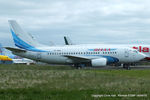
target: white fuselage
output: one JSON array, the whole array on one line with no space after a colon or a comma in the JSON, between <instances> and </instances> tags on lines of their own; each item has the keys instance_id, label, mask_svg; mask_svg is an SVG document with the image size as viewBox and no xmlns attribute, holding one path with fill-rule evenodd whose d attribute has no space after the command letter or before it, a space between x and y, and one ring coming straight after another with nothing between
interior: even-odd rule
<instances>
[{"instance_id":1,"label":"white fuselage","mask_svg":"<svg viewBox=\"0 0 150 100\"><path fill-rule=\"evenodd\" d=\"M137 45L131 44L133 45L122 45L122 47L129 47L139 51L140 52L146 55L147 58L150 58L150 45L146 45L140 44L142 45Z\"/></svg>"},{"instance_id":2,"label":"white fuselage","mask_svg":"<svg viewBox=\"0 0 150 100\"><path fill-rule=\"evenodd\" d=\"M116 60L115 62L123 63L127 63L136 62L140 60L146 58L144 57L146 56L141 53L136 51L136 50L128 48L129 47L122 47L110 45L105 45L107 46L101 45L72 45L68 46L64 46L46 47L40 48L38 49L45 50L45 52L40 52L28 51L24 53L18 53L14 52L14 54L31 59L43 62L54 64L68 64L79 63L86 62L79 59L71 58L71 56L76 57L77 55L77 57L93 59L104 58L102 57L107 58L107 63L113 63L112 59L110 59L110 57L114 58Z\"/></svg>"}]
</instances>

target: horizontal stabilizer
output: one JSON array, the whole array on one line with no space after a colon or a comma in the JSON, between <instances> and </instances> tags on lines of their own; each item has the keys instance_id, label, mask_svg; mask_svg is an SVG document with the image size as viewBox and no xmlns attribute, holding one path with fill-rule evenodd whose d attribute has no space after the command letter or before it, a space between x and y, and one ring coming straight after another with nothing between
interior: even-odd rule
<instances>
[{"instance_id":1,"label":"horizontal stabilizer","mask_svg":"<svg viewBox=\"0 0 150 100\"><path fill-rule=\"evenodd\" d=\"M13 52L26 52L26 50L16 48L10 47L4 47L7 49Z\"/></svg>"}]
</instances>

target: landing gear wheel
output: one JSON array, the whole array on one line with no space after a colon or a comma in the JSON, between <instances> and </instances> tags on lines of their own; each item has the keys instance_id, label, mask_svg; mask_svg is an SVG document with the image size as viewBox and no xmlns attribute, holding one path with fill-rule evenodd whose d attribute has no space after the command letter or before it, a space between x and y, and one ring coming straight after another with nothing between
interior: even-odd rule
<instances>
[{"instance_id":1,"label":"landing gear wheel","mask_svg":"<svg viewBox=\"0 0 150 100\"><path fill-rule=\"evenodd\" d=\"M81 69L82 68L79 64L75 64L74 67L77 69Z\"/></svg>"},{"instance_id":2,"label":"landing gear wheel","mask_svg":"<svg viewBox=\"0 0 150 100\"><path fill-rule=\"evenodd\" d=\"M130 70L131 69L130 64L123 64L123 68L128 69L126 70Z\"/></svg>"},{"instance_id":3,"label":"landing gear wheel","mask_svg":"<svg viewBox=\"0 0 150 100\"><path fill-rule=\"evenodd\" d=\"M127 66L126 70L127 68L127 70L131 70L130 66Z\"/></svg>"}]
</instances>

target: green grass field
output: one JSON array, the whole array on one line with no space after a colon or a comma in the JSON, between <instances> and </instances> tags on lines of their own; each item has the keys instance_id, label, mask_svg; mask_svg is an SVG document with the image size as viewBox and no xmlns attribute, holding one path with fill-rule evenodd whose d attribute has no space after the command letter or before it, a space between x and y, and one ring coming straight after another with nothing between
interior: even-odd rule
<instances>
[{"instance_id":1,"label":"green grass field","mask_svg":"<svg viewBox=\"0 0 150 100\"><path fill-rule=\"evenodd\" d=\"M73 68L66 66L41 66L33 65L29 66L23 65L0 65L0 100L55 100L108 100L121 100L119 99L128 100L145 100L150 99L150 70L99 70L85 69L77 70ZM122 97L118 96L114 97L102 97L96 98L91 95L97 95L95 94L104 95L117 95L121 94L122 95L133 94L137 95L134 97ZM148 96L146 97L136 97L140 94L145 94Z\"/></svg>"}]
</instances>

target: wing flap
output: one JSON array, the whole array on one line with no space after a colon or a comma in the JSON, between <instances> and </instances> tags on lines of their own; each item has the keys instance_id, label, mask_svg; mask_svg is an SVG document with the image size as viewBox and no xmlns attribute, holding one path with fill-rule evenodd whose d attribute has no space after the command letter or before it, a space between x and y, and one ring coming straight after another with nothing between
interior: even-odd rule
<instances>
[{"instance_id":1,"label":"wing flap","mask_svg":"<svg viewBox=\"0 0 150 100\"><path fill-rule=\"evenodd\" d=\"M87 62L91 61L91 58L90 58L83 56L77 56L71 55L67 55L64 57L68 57L68 58L73 60L75 62L79 62L77 63L82 62Z\"/></svg>"}]
</instances>

